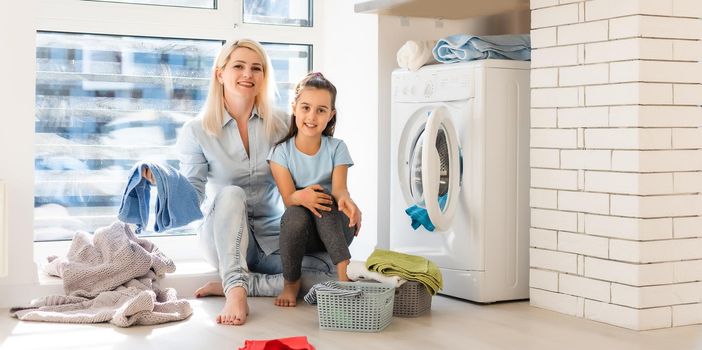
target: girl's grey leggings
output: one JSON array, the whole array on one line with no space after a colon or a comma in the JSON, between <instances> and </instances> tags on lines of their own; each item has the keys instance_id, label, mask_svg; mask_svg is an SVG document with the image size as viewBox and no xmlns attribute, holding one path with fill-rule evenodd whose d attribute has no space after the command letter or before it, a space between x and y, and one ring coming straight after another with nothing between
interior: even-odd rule
<instances>
[{"instance_id":1,"label":"girl's grey leggings","mask_svg":"<svg viewBox=\"0 0 702 350\"><path fill-rule=\"evenodd\" d=\"M354 237L354 227L348 227L349 219L345 214L339 211L336 202L333 202L330 212L320 211L322 218L317 217L306 208L301 206L291 206L287 208L281 219L280 251L283 267L283 276L286 281L294 282L300 279L302 261L304 254L322 251L327 251L335 265L342 261L350 259L350 253L348 248Z\"/></svg>"}]
</instances>

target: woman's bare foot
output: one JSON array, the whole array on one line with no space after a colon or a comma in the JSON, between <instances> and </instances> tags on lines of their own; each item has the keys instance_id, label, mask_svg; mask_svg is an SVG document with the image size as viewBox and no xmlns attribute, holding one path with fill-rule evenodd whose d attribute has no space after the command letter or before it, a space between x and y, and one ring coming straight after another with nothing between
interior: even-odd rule
<instances>
[{"instance_id":1,"label":"woman's bare foot","mask_svg":"<svg viewBox=\"0 0 702 350\"><path fill-rule=\"evenodd\" d=\"M301 281L299 280L292 282L285 280L284 283L284 288L280 295L276 298L274 304L281 307L295 307L297 298L301 285Z\"/></svg>"},{"instance_id":2,"label":"woman's bare foot","mask_svg":"<svg viewBox=\"0 0 702 350\"><path fill-rule=\"evenodd\" d=\"M224 292L222 284L219 282L208 282L203 286L197 289L194 294L195 297L198 298L209 296L224 296Z\"/></svg>"},{"instance_id":3,"label":"woman's bare foot","mask_svg":"<svg viewBox=\"0 0 702 350\"><path fill-rule=\"evenodd\" d=\"M242 325L245 323L249 310L247 302L247 295L246 290L242 287L233 287L226 294L226 301L224 307L216 319L217 323L228 325Z\"/></svg>"}]
</instances>

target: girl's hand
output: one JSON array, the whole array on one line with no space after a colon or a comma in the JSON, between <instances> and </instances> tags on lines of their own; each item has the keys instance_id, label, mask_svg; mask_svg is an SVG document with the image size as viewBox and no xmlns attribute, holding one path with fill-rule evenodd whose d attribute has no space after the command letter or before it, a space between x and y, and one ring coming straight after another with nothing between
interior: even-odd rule
<instances>
[{"instance_id":1,"label":"girl's hand","mask_svg":"<svg viewBox=\"0 0 702 350\"><path fill-rule=\"evenodd\" d=\"M154 177L153 174L148 167L145 167L142 173L142 177L146 179L151 185L156 185L156 182Z\"/></svg>"},{"instance_id":2,"label":"girl's hand","mask_svg":"<svg viewBox=\"0 0 702 350\"><path fill-rule=\"evenodd\" d=\"M320 184L315 184L295 192L296 202L308 209L317 217L321 217L320 211L331 211L332 199L331 195L324 193L324 189Z\"/></svg>"},{"instance_id":3,"label":"girl's hand","mask_svg":"<svg viewBox=\"0 0 702 350\"><path fill-rule=\"evenodd\" d=\"M349 219L349 227L355 227L354 236L357 236L360 230L361 226L362 214L356 205L350 197L343 197L338 200L338 207L339 211L343 212Z\"/></svg>"}]
</instances>

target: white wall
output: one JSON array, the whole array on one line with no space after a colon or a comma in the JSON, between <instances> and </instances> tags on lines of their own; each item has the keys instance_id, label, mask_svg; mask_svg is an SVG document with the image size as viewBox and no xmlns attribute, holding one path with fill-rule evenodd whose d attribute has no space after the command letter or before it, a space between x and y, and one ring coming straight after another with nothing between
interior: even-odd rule
<instances>
[{"instance_id":1,"label":"white wall","mask_svg":"<svg viewBox=\"0 0 702 350\"><path fill-rule=\"evenodd\" d=\"M379 191L377 177L378 151L378 118L376 106L378 102L378 71L377 64L378 38L377 34L378 24L377 16L354 13L352 2L342 1L331 5L327 2L323 2L324 6L321 25L325 28L321 46L315 48L323 59L319 66L324 74L334 83L338 90L337 107L339 115L335 135L346 142L355 164L349 171L348 186L352 197L363 213L362 230L350 247L353 260L365 260L377 244L378 202Z\"/></svg>"},{"instance_id":2,"label":"white wall","mask_svg":"<svg viewBox=\"0 0 702 350\"><path fill-rule=\"evenodd\" d=\"M589 319L638 330L670 327L702 323L702 142L702 68L699 63L702 56L702 2L674 0L594 1L532 1L531 142L531 170L530 293L531 305Z\"/></svg>"},{"instance_id":3,"label":"white wall","mask_svg":"<svg viewBox=\"0 0 702 350\"><path fill-rule=\"evenodd\" d=\"M11 11L7 8L0 12L0 45L3 53L0 58L0 103L4 109L0 116L0 179L5 180L8 200L7 226L9 234L8 248L9 276L0 279L0 304L5 305L20 298L32 297L32 289L26 286L32 286L36 280L36 269L32 260L32 244L33 230L32 225L34 156L33 152L34 136L34 84L35 30L34 17L35 1L29 0L14 3Z\"/></svg>"}]
</instances>

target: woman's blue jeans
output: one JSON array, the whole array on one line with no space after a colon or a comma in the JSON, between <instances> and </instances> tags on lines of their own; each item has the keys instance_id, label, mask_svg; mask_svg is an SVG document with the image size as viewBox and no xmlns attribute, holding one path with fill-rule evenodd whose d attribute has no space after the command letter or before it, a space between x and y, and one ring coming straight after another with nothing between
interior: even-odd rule
<instances>
[{"instance_id":1,"label":"woman's blue jeans","mask_svg":"<svg viewBox=\"0 0 702 350\"><path fill-rule=\"evenodd\" d=\"M245 287L248 296L276 296L282 292L284 279L282 275L282 262L278 252L267 255L262 251L253 236L250 219L247 214L245 191L237 186L225 186L215 197L213 205L199 229L199 239L207 262L218 269L222 282L225 294L233 287ZM337 278L334 265L326 252L308 254L303 258L300 294L304 295L311 286L317 283Z\"/></svg>"}]
</instances>

